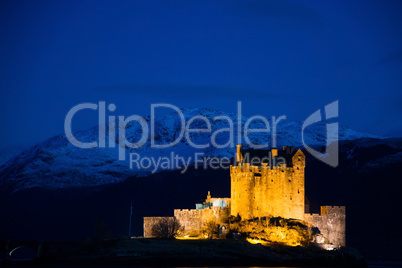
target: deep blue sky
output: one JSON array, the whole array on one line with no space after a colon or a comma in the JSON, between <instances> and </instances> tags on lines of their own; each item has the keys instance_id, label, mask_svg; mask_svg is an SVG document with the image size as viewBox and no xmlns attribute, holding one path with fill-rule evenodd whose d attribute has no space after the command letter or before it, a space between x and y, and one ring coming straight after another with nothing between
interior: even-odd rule
<instances>
[{"instance_id":1,"label":"deep blue sky","mask_svg":"<svg viewBox=\"0 0 402 268\"><path fill-rule=\"evenodd\" d=\"M243 110L246 115L262 114L268 116L285 114L290 119L303 120L314 111L335 100L340 100L340 122L356 130L390 136L402 136L402 1L222 1L9 1L2 0L0 4L0 124L1 128L0 149L28 146L63 132L64 117L70 108L81 102L97 102L101 100L116 103L116 114L129 115L133 114L148 115L151 103L165 101L175 105L218 108L235 113L237 99L243 101ZM74 123L75 129L83 129L96 125L96 115L87 114Z\"/></svg>"}]
</instances>

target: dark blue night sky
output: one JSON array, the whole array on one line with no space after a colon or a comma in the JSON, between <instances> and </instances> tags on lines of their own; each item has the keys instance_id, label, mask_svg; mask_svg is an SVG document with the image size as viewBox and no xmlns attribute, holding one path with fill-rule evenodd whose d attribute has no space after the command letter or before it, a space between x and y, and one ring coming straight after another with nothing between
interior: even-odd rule
<instances>
[{"instance_id":1,"label":"dark blue night sky","mask_svg":"<svg viewBox=\"0 0 402 268\"><path fill-rule=\"evenodd\" d=\"M289 120L303 120L314 111L335 100L340 102L340 122L355 130L389 136L402 136L402 1L138 1L1 1L0 6L0 96L1 106L0 121L1 127L0 150L32 145L54 135L63 133L64 118L69 109L80 102L97 102L101 100L117 105L116 115L149 115L150 103L167 102L182 107L209 107L236 112L236 101L242 100L244 115L287 115ZM74 129L85 129L96 125L97 115L89 112L75 122Z\"/></svg>"}]
</instances>

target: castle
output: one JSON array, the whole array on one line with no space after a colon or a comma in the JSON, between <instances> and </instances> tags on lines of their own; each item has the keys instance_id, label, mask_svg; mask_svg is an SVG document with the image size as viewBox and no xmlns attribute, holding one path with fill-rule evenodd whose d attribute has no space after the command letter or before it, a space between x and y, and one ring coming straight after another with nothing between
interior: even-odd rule
<instances>
[{"instance_id":1,"label":"castle","mask_svg":"<svg viewBox=\"0 0 402 268\"><path fill-rule=\"evenodd\" d=\"M321 206L321 214L310 214L308 205L305 198L305 171L306 159L304 154L300 149L296 151L293 147L283 147L283 150L275 149L267 150L243 150L242 145L237 145L236 160L236 165L230 166L231 186L231 198L212 198L209 192L204 202L197 204L195 209L174 209L174 216L180 223L184 230L183 235L195 235L201 232L204 224L211 219L219 223L219 233L225 234L228 227L226 223L229 216L238 216L243 220L279 217L304 221L308 226L318 228L323 237L336 246L345 246L345 206ZM151 227L160 217L144 217L144 237L151 237Z\"/></svg>"}]
</instances>

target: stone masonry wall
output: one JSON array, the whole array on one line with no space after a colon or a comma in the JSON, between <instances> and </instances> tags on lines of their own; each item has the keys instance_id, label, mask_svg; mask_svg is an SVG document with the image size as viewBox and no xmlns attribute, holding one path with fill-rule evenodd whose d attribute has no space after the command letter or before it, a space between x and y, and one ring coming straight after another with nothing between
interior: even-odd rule
<instances>
[{"instance_id":1,"label":"stone masonry wall","mask_svg":"<svg viewBox=\"0 0 402 268\"><path fill-rule=\"evenodd\" d=\"M321 206L321 214L305 214L304 219L310 226L313 226L318 228L323 236L328 239L331 243L337 246L346 246L346 215L344 206Z\"/></svg>"},{"instance_id":2,"label":"stone masonry wall","mask_svg":"<svg viewBox=\"0 0 402 268\"><path fill-rule=\"evenodd\" d=\"M205 223L210 220L214 220L220 224L224 218L229 216L229 208L226 207L222 209L221 207L212 207L198 210L194 209L174 209L174 215L180 223L183 230L184 235L196 234L200 234L202 230Z\"/></svg>"}]
</instances>

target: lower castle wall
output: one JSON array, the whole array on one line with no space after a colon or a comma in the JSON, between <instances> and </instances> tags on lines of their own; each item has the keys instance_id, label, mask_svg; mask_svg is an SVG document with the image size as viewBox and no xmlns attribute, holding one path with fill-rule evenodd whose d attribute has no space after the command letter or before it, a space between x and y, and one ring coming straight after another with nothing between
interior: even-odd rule
<instances>
[{"instance_id":1,"label":"lower castle wall","mask_svg":"<svg viewBox=\"0 0 402 268\"><path fill-rule=\"evenodd\" d=\"M317 227L322 235L326 238L333 244L337 246L346 246L346 215L344 206L321 206L321 214L304 214L304 221L313 227ZM174 216L180 223L183 229L183 235L199 235L202 231L204 225L207 221L214 220L219 223L225 222L225 221L230 214L230 208L226 207L222 209L221 207L212 207L198 210L194 209L174 209ZM172 217L144 217L144 237L152 237L152 226L163 218L174 218Z\"/></svg>"},{"instance_id":2,"label":"lower castle wall","mask_svg":"<svg viewBox=\"0 0 402 268\"><path fill-rule=\"evenodd\" d=\"M175 209L174 214L175 218L179 221L183 230L183 235L190 235L194 234L195 235L200 234L202 230L205 223L211 220L213 220L219 223L223 222L229 216L230 210L228 207L223 208L219 207L212 207L198 210L194 209Z\"/></svg>"},{"instance_id":3,"label":"lower castle wall","mask_svg":"<svg viewBox=\"0 0 402 268\"><path fill-rule=\"evenodd\" d=\"M144 227L143 225L144 237L146 238L153 237L152 232L152 226L156 223L160 221L158 220L165 218L169 218L173 219L175 217L144 217L143 220Z\"/></svg>"},{"instance_id":4,"label":"lower castle wall","mask_svg":"<svg viewBox=\"0 0 402 268\"><path fill-rule=\"evenodd\" d=\"M346 221L345 206L321 206L321 214L304 214L304 221L308 223L311 226L317 227L322 235L326 238L333 244L337 246L346 246Z\"/></svg>"}]
</instances>

